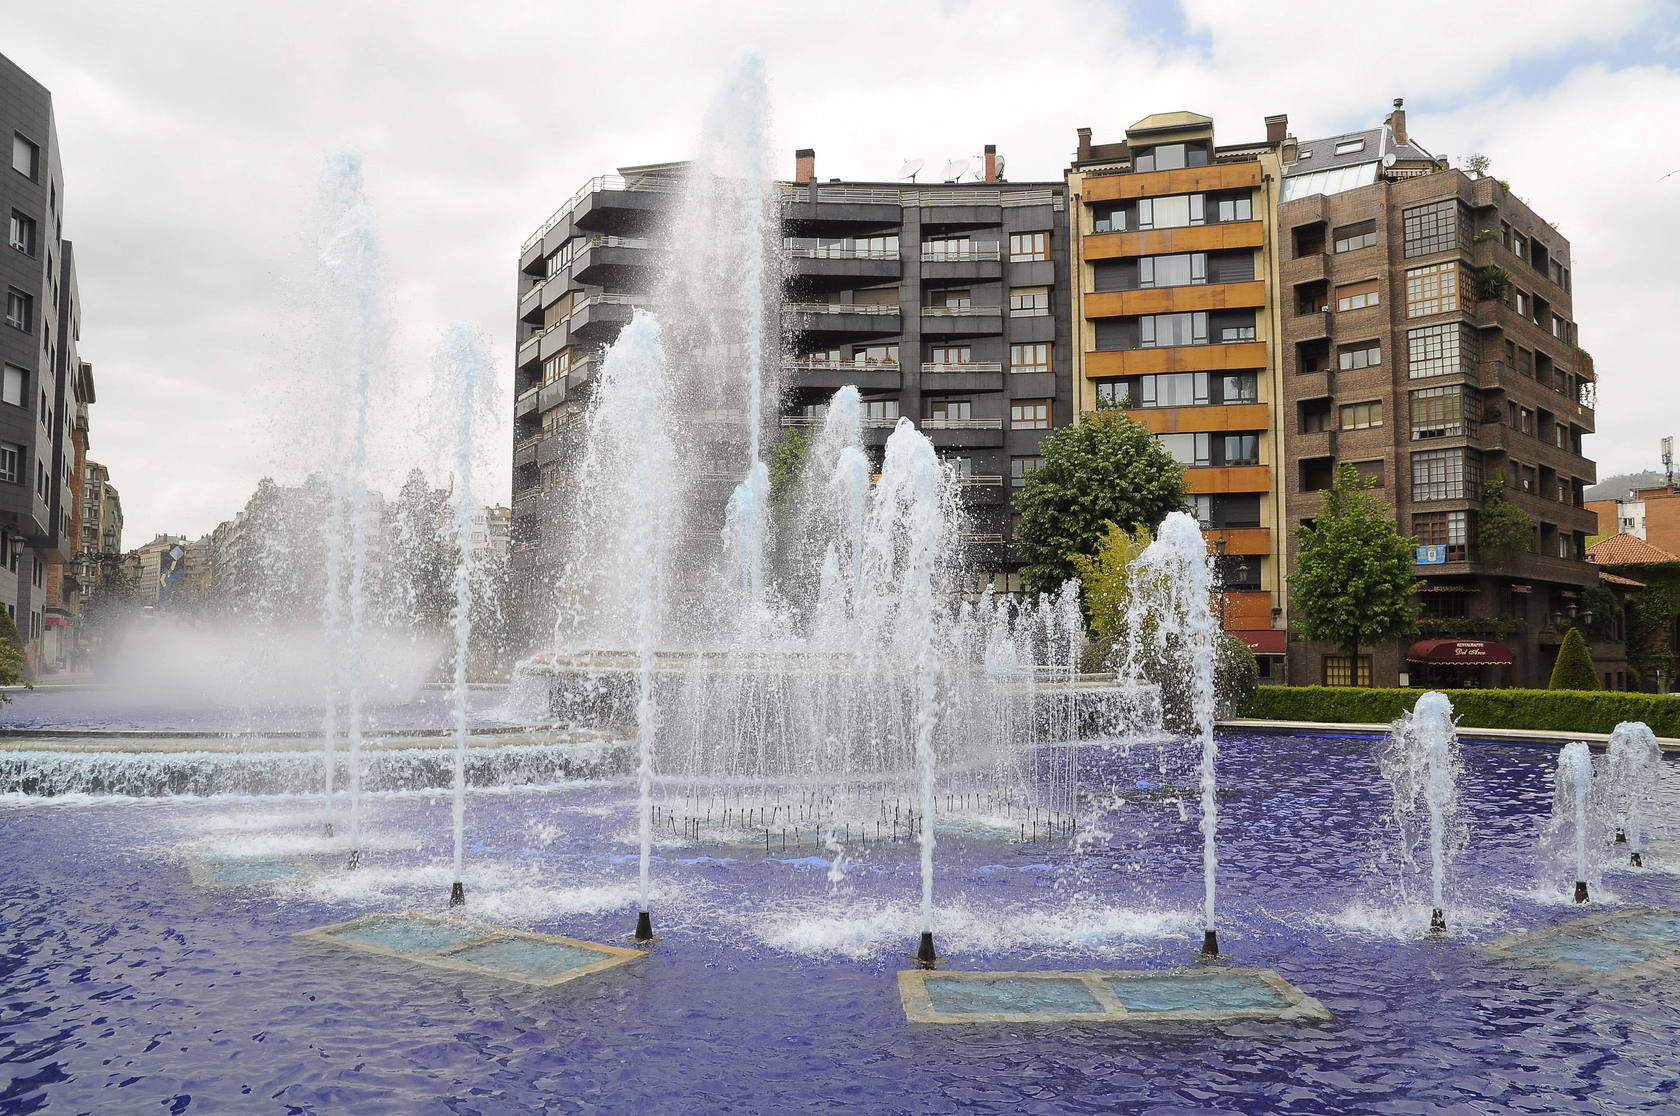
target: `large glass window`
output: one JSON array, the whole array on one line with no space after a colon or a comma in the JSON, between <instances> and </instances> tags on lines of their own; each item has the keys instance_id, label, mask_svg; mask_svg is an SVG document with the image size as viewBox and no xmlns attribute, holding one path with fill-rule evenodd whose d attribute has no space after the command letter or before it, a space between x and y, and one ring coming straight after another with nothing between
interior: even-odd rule
<instances>
[{"instance_id":1,"label":"large glass window","mask_svg":"<svg viewBox=\"0 0 1680 1116\"><path fill-rule=\"evenodd\" d=\"M1139 149L1133 156L1133 170L1137 172L1178 169L1208 165L1209 153L1205 144L1191 143L1177 143Z\"/></svg>"},{"instance_id":2,"label":"large glass window","mask_svg":"<svg viewBox=\"0 0 1680 1116\"><path fill-rule=\"evenodd\" d=\"M1403 213L1404 256L1408 258L1450 250L1471 244L1471 233L1468 213L1455 198L1407 209Z\"/></svg>"},{"instance_id":3,"label":"large glass window","mask_svg":"<svg viewBox=\"0 0 1680 1116\"><path fill-rule=\"evenodd\" d=\"M20 330L31 331L33 326L33 298L26 293L12 288L7 291L6 316L7 324Z\"/></svg>"},{"instance_id":4,"label":"large glass window","mask_svg":"<svg viewBox=\"0 0 1680 1116\"><path fill-rule=\"evenodd\" d=\"M1212 464L1212 435L1205 433L1186 433L1184 434L1160 434L1155 436L1158 443L1169 452L1175 461L1188 466L1204 466Z\"/></svg>"},{"instance_id":5,"label":"large glass window","mask_svg":"<svg viewBox=\"0 0 1680 1116\"><path fill-rule=\"evenodd\" d=\"M7 363L3 370L3 381L0 381L0 401L14 406L25 407L28 394L29 374L27 370Z\"/></svg>"},{"instance_id":6,"label":"large glass window","mask_svg":"<svg viewBox=\"0 0 1680 1116\"><path fill-rule=\"evenodd\" d=\"M1420 545L1438 545L1447 547L1447 559L1455 561L1467 560L1468 554L1468 514L1465 510L1454 511L1414 513L1411 518L1412 534L1417 538Z\"/></svg>"},{"instance_id":7,"label":"large glass window","mask_svg":"<svg viewBox=\"0 0 1680 1116\"><path fill-rule=\"evenodd\" d=\"M1024 400L1011 403L1010 412L1010 424L1012 429L1049 429L1051 425L1051 400Z\"/></svg>"},{"instance_id":8,"label":"large glass window","mask_svg":"<svg viewBox=\"0 0 1680 1116\"><path fill-rule=\"evenodd\" d=\"M1466 417L1474 414L1474 398L1466 387L1455 385L1414 390L1410 392L1411 440L1418 440L1461 436L1466 432Z\"/></svg>"},{"instance_id":9,"label":"large glass window","mask_svg":"<svg viewBox=\"0 0 1680 1116\"><path fill-rule=\"evenodd\" d=\"M1335 253L1343 253L1374 245L1376 241L1376 229L1374 219L1355 224L1336 228L1333 233Z\"/></svg>"},{"instance_id":10,"label":"large glass window","mask_svg":"<svg viewBox=\"0 0 1680 1116\"><path fill-rule=\"evenodd\" d=\"M1407 317L1416 317L1459 310L1459 277L1460 265L1456 260L1409 270L1406 274Z\"/></svg>"},{"instance_id":11,"label":"large glass window","mask_svg":"<svg viewBox=\"0 0 1680 1116\"><path fill-rule=\"evenodd\" d=\"M1365 341L1342 347L1338 350L1338 367L1342 370L1354 370L1378 365L1381 361L1381 352L1380 343L1376 341Z\"/></svg>"},{"instance_id":12,"label":"large glass window","mask_svg":"<svg viewBox=\"0 0 1680 1116\"><path fill-rule=\"evenodd\" d=\"M1220 391L1219 401L1225 404L1258 402L1258 374L1249 372L1221 374L1218 378L1218 384Z\"/></svg>"},{"instance_id":13,"label":"large glass window","mask_svg":"<svg viewBox=\"0 0 1680 1116\"><path fill-rule=\"evenodd\" d=\"M1208 316L1206 312L1196 312L1150 315L1139 318L1140 347L1146 348L1204 344L1208 343Z\"/></svg>"},{"instance_id":14,"label":"large glass window","mask_svg":"<svg viewBox=\"0 0 1680 1116\"><path fill-rule=\"evenodd\" d=\"M1123 204L1092 206L1093 224L1093 232L1100 233L1126 231L1129 227L1127 211Z\"/></svg>"},{"instance_id":15,"label":"large glass window","mask_svg":"<svg viewBox=\"0 0 1680 1116\"><path fill-rule=\"evenodd\" d=\"M886 421L896 421L900 416L899 401L895 399L864 401L861 405L862 417L867 420Z\"/></svg>"},{"instance_id":16,"label":"large glass window","mask_svg":"<svg viewBox=\"0 0 1680 1116\"><path fill-rule=\"evenodd\" d=\"M1221 465L1255 465L1260 463L1259 448L1259 435L1252 433L1223 435L1220 449Z\"/></svg>"},{"instance_id":17,"label":"large glass window","mask_svg":"<svg viewBox=\"0 0 1680 1116\"><path fill-rule=\"evenodd\" d=\"M1462 449L1416 452L1412 454L1412 500L1417 501L1467 499L1472 498L1480 482L1479 461L1473 451Z\"/></svg>"},{"instance_id":18,"label":"large glass window","mask_svg":"<svg viewBox=\"0 0 1680 1116\"><path fill-rule=\"evenodd\" d=\"M1010 344L1010 371L1018 373L1045 372L1051 371L1052 347L1050 342Z\"/></svg>"},{"instance_id":19,"label":"large glass window","mask_svg":"<svg viewBox=\"0 0 1680 1116\"><path fill-rule=\"evenodd\" d=\"M1339 428L1344 431L1370 428L1381 426L1383 421L1382 417L1383 407L1381 399L1341 405L1339 409Z\"/></svg>"},{"instance_id":20,"label":"large glass window","mask_svg":"<svg viewBox=\"0 0 1680 1116\"><path fill-rule=\"evenodd\" d=\"M1350 284L1341 285L1335 289L1337 311L1349 311L1378 305L1380 296L1379 281L1372 279Z\"/></svg>"},{"instance_id":21,"label":"large glass window","mask_svg":"<svg viewBox=\"0 0 1680 1116\"><path fill-rule=\"evenodd\" d=\"M1189 497L1193 511L1203 528L1233 528L1256 527L1261 524L1261 507L1259 494L1200 494Z\"/></svg>"},{"instance_id":22,"label":"large glass window","mask_svg":"<svg viewBox=\"0 0 1680 1116\"><path fill-rule=\"evenodd\" d=\"M33 180L37 178L39 173L40 152L38 146L21 135L14 133L12 164L15 171Z\"/></svg>"},{"instance_id":23,"label":"large glass window","mask_svg":"<svg viewBox=\"0 0 1680 1116\"><path fill-rule=\"evenodd\" d=\"M1214 214L1213 220L1220 223L1252 220L1252 199L1250 195L1245 194L1240 196L1215 198L1213 202Z\"/></svg>"},{"instance_id":24,"label":"large glass window","mask_svg":"<svg viewBox=\"0 0 1680 1116\"><path fill-rule=\"evenodd\" d=\"M11 247L31 256L36 255L36 221L13 209L10 220L9 237Z\"/></svg>"},{"instance_id":25,"label":"large glass window","mask_svg":"<svg viewBox=\"0 0 1680 1116\"><path fill-rule=\"evenodd\" d=\"M923 259L935 261L966 260L972 258L974 245L970 237L966 235L926 239L923 243Z\"/></svg>"},{"instance_id":26,"label":"large glass window","mask_svg":"<svg viewBox=\"0 0 1680 1116\"><path fill-rule=\"evenodd\" d=\"M964 345L931 346L929 363L933 365L967 364L972 362L972 346Z\"/></svg>"},{"instance_id":27,"label":"large glass window","mask_svg":"<svg viewBox=\"0 0 1680 1116\"><path fill-rule=\"evenodd\" d=\"M1043 464L1043 456L1033 455L1012 457L1010 463L1010 482L1012 487L1020 488L1025 486L1027 477L1038 470Z\"/></svg>"},{"instance_id":28,"label":"large glass window","mask_svg":"<svg viewBox=\"0 0 1680 1116\"><path fill-rule=\"evenodd\" d=\"M1041 262L1049 260L1049 231L1010 234L1009 249L1011 262Z\"/></svg>"},{"instance_id":29,"label":"large glass window","mask_svg":"<svg viewBox=\"0 0 1680 1116\"><path fill-rule=\"evenodd\" d=\"M1050 290L1047 286L1011 288L1009 294L1009 312L1011 317L1044 316L1050 314Z\"/></svg>"},{"instance_id":30,"label":"large glass window","mask_svg":"<svg viewBox=\"0 0 1680 1116\"><path fill-rule=\"evenodd\" d=\"M962 400L936 400L929 403L928 420L933 423L965 422L973 419L972 401Z\"/></svg>"},{"instance_id":31,"label":"large glass window","mask_svg":"<svg viewBox=\"0 0 1680 1116\"><path fill-rule=\"evenodd\" d=\"M1202 194L1140 198L1137 204L1137 228L1144 229L1181 227L1204 224L1205 219L1205 200Z\"/></svg>"},{"instance_id":32,"label":"large glass window","mask_svg":"<svg viewBox=\"0 0 1680 1116\"><path fill-rule=\"evenodd\" d=\"M1467 326L1457 322L1411 329L1407 330L1408 378L1419 378L1458 373L1473 374L1479 350L1476 334Z\"/></svg>"},{"instance_id":33,"label":"large glass window","mask_svg":"<svg viewBox=\"0 0 1680 1116\"><path fill-rule=\"evenodd\" d=\"M1153 257L1144 257L1139 260L1139 287L1148 288L1207 284L1207 256L1204 252Z\"/></svg>"}]
</instances>

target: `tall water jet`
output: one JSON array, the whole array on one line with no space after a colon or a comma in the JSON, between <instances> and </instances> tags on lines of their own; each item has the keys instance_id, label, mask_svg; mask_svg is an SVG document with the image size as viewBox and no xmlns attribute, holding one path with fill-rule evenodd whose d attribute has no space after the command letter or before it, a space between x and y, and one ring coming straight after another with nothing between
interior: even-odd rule
<instances>
[{"instance_id":1,"label":"tall water jet","mask_svg":"<svg viewBox=\"0 0 1680 1116\"><path fill-rule=\"evenodd\" d=\"M431 398L443 405L433 424L445 435L440 444L452 478L448 538L455 551L450 624L453 647L451 696L454 743L452 778L452 821L453 853L450 907L466 903L463 878L468 704L468 667L473 635L473 604L481 554L473 539L475 517L483 513L474 483L481 429L493 418L495 378L489 348L483 336L469 326L458 324L450 328L434 361L434 385Z\"/></svg>"},{"instance_id":2,"label":"tall water jet","mask_svg":"<svg viewBox=\"0 0 1680 1116\"><path fill-rule=\"evenodd\" d=\"M1200 745L1199 784L1203 846L1204 934L1201 956L1208 959L1219 955L1215 915L1217 863L1217 744L1214 732L1216 709L1215 668L1220 627L1213 600L1217 587L1212 559L1196 518L1178 511L1164 518L1155 538L1133 563L1124 643L1118 650L1123 678L1135 687L1144 678L1146 659L1171 663L1187 679L1191 733Z\"/></svg>"},{"instance_id":3,"label":"tall water jet","mask_svg":"<svg viewBox=\"0 0 1680 1116\"><path fill-rule=\"evenodd\" d=\"M1643 867L1644 837L1644 814L1658 791L1662 759L1661 750L1651 729L1644 722L1621 722L1614 728L1609 741L1606 769L1607 797L1614 813L1617 843L1629 845L1629 866Z\"/></svg>"},{"instance_id":4,"label":"tall water jet","mask_svg":"<svg viewBox=\"0 0 1680 1116\"><path fill-rule=\"evenodd\" d=\"M1463 765L1449 699L1438 691L1421 694L1412 711L1397 720L1388 738L1379 747L1379 763L1392 795L1391 817L1397 831L1399 855L1404 866L1416 866L1419 846L1427 846L1431 898L1430 933L1439 935L1447 930L1444 895L1448 868L1463 844L1463 826L1458 789Z\"/></svg>"},{"instance_id":5,"label":"tall water jet","mask_svg":"<svg viewBox=\"0 0 1680 1116\"><path fill-rule=\"evenodd\" d=\"M367 618L368 541L368 440L375 367L380 359L385 330L377 294L382 267L371 208L366 198L360 158L346 154L331 159L322 180L314 291L331 431L329 446L331 496L326 526L328 580L324 600L330 674L324 701L325 768L324 791L331 826L339 705L344 708L344 731L349 747L350 869L360 864L362 837L362 757L364 702L364 629Z\"/></svg>"},{"instance_id":6,"label":"tall water jet","mask_svg":"<svg viewBox=\"0 0 1680 1116\"><path fill-rule=\"evenodd\" d=\"M1578 741L1563 746L1554 773L1554 795L1552 825L1554 832L1568 828L1572 838L1574 873L1573 901L1578 904L1589 902L1589 883L1588 835L1590 814L1589 804L1593 788L1593 767L1591 754L1587 743Z\"/></svg>"}]
</instances>

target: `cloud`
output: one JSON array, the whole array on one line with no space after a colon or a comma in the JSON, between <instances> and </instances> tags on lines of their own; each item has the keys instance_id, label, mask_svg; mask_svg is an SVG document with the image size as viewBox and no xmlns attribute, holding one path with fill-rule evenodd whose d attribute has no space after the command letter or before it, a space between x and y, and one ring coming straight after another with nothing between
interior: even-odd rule
<instances>
[{"instance_id":1,"label":"cloud","mask_svg":"<svg viewBox=\"0 0 1680 1116\"><path fill-rule=\"evenodd\" d=\"M1680 280L1648 259L1651 245L1674 241L1680 176L1655 183L1680 157L1637 107L1677 104L1675 67L1615 65L1604 60L1664 19L1639 0L1528 3L1519 21L1501 4L1428 0L1399 9L1328 3L1232 5L1186 0L1182 22L1109 0L916 4L870 0L844 5L499 3L298 3L266 7L191 0L153 6L67 1L44 20L33 6L8 18L7 55L53 90L66 169L66 233L76 242L83 306L82 353L97 369L92 455L110 466L129 513L129 546L162 531L202 534L238 509L261 475L299 476L321 460L320 438L297 437L328 398L308 327L294 311L308 293L303 254L314 184L331 152L360 151L385 247L394 333L377 455L387 484L431 458L424 401L433 346L452 321L478 323L493 335L504 398L511 393L517 246L584 179L615 167L692 155L703 104L744 49L757 51L771 75L778 172L797 146L817 147L819 175L889 179L906 156L938 163L998 143L1016 180L1060 177L1082 124L1104 141L1149 112L1186 107L1215 116L1223 143L1262 136L1264 114L1288 111L1296 135L1326 134L1378 121L1395 95L1414 105L1412 130L1432 151L1490 153L1496 170L1573 240L1580 335L1599 361L1604 471L1644 463L1662 417L1653 407L1665 354L1647 323L1676 303ZM511 436L502 427L483 464L485 490L506 499ZM1530 95L1506 79L1513 65L1552 57L1557 81Z\"/></svg>"}]
</instances>

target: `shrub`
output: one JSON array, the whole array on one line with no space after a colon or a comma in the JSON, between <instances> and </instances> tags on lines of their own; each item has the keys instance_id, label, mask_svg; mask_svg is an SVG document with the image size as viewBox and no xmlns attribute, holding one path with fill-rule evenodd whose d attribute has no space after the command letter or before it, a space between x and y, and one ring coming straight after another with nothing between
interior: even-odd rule
<instances>
[{"instance_id":1,"label":"shrub","mask_svg":"<svg viewBox=\"0 0 1680 1116\"><path fill-rule=\"evenodd\" d=\"M1560 648L1549 683L1549 689L1579 691L1598 690L1597 674L1580 629L1571 627Z\"/></svg>"},{"instance_id":2,"label":"shrub","mask_svg":"<svg viewBox=\"0 0 1680 1116\"><path fill-rule=\"evenodd\" d=\"M11 615L0 608L0 685L16 685L22 678L28 666L21 637ZM0 705L11 699L0 694Z\"/></svg>"},{"instance_id":3,"label":"shrub","mask_svg":"<svg viewBox=\"0 0 1680 1116\"><path fill-rule=\"evenodd\" d=\"M1620 692L1501 689L1447 691L1460 727L1575 732L1609 733L1621 721L1643 721L1659 736L1680 737L1680 696ZM1243 707L1243 715L1255 718L1339 723L1388 723L1413 706L1422 689L1266 686L1258 688Z\"/></svg>"}]
</instances>

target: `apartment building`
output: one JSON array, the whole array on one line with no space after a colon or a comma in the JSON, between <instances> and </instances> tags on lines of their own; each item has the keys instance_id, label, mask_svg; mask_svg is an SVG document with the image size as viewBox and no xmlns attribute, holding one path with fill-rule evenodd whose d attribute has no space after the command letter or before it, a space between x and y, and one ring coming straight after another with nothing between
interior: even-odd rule
<instances>
[{"instance_id":1,"label":"apartment building","mask_svg":"<svg viewBox=\"0 0 1680 1116\"><path fill-rule=\"evenodd\" d=\"M77 353L80 317L72 244L63 237L64 184L50 92L7 58L0 58L0 142L10 142L11 168L0 173L0 208L8 215L9 245L0 252L0 285L5 286L6 312L0 331L0 555L0 603L16 621L32 671L39 669L46 612L47 569L71 560L73 430L77 407L73 386L82 365Z\"/></svg>"},{"instance_id":2,"label":"apartment building","mask_svg":"<svg viewBox=\"0 0 1680 1116\"><path fill-rule=\"evenodd\" d=\"M1281 338L1288 560L1295 560L1294 526L1311 519L1339 464L1350 463L1376 481L1378 493L1395 508L1400 531L1418 538L1424 637L1370 649L1356 665L1330 645L1292 640L1288 673L1295 683L1545 686L1564 633L1598 574L1586 561L1586 545L1597 524L1583 497L1597 473L1582 444L1594 428L1595 373L1591 357L1576 343L1570 242L1497 180L1448 168L1408 135L1401 101L1380 127L1283 147L1284 174L1278 214ZM1502 476L1507 497L1530 515L1536 530L1528 553L1499 556L1478 552L1477 520L1486 482Z\"/></svg>"},{"instance_id":3,"label":"apartment building","mask_svg":"<svg viewBox=\"0 0 1680 1116\"><path fill-rule=\"evenodd\" d=\"M1068 241L1063 182L1005 182L1002 157L989 145L974 170L947 182L819 180L812 149L797 151L793 179L780 185L784 263L783 326L788 356L781 370L782 428L820 424L826 402L840 386L855 385L863 395L867 445L877 454L900 416L913 419L961 475L972 528L966 540L975 566L1006 590L1018 588L1016 557L1009 541L1011 495L1040 462L1039 447L1047 431L1073 421L1067 337L1070 306L1066 284ZM565 488L565 470L578 451L579 422L603 352L639 305L649 305L654 285L652 259L685 168L677 163L628 168L585 184L521 248L511 536L515 616L543 613L535 594L565 527L553 502Z\"/></svg>"},{"instance_id":4,"label":"apartment building","mask_svg":"<svg viewBox=\"0 0 1680 1116\"><path fill-rule=\"evenodd\" d=\"M1274 225L1287 118L1267 117L1263 141L1217 145L1211 118L1183 111L1149 115L1128 128L1122 141L1094 145L1090 128L1079 128L1076 158L1066 176L1073 249L1070 259L1072 375L1077 408L1124 407L1184 464L1194 507L1216 549L1224 585L1222 625L1256 652L1264 680L1282 680L1285 645L1282 531L1279 351L1274 303L1278 280Z\"/></svg>"},{"instance_id":5,"label":"apartment building","mask_svg":"<svg viewBox=\"0 0 1680 1116\"><path fill-rule=\"evenodd\" d=\"M1627 534L1648 542L1670 553L1680 552L1680 491L1669 485L1636 488L1620 498L1590 501L1586 505L1597 517L1597 535Z\"/></svg>"}]
</instances>

